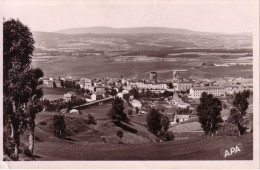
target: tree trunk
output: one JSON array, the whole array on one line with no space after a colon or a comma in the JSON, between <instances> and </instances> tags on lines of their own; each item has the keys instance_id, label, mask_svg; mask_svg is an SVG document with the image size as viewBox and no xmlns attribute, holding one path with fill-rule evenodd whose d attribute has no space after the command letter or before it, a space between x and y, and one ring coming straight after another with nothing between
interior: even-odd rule
<instances>
[{"instance_id":1,"label":"tree trunk","mask_svg":"<svg viewBox=\"0 0 260 170\"><path fill-rule=\"evenodd\" d=\"M33 154L34 146L35 137L34 134L34 130L35 128L33 124L31 128L30 126L29 135L29 148L28 148L31 154Z\"/></svg>"},{"instance_id":2,"label":"tree trunk","mask_svg":"<svg viewBox=\"0 0 260 170\"><path fill-rule=\"evenodd\" d=\"M15 146L14 150L15 148L14 153L14 158L17 160L19 160L19 149L20 143L19 136L20 136L18 132L16 131L15 131L14 136L13 140L14 139Z\"/></svg>"},{"instance_id":3,"label":"tree trunk","mask_svg":"<svg viewBox=\"0 0 260 170\"><path fill-rule=\"evenodd\" d=\"M13 140L14 136L14 129L12 123L11 123L10 127L11 125L11 134L10 136Z\"/></svg>"}]
</instances>

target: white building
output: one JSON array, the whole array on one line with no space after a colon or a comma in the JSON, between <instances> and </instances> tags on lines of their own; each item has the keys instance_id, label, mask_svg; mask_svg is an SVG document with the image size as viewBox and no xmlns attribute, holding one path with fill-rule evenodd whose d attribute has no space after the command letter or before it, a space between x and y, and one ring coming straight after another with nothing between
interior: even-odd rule
<instances>
[{"instance_id":1,"label":"white building","mask_svg":"<svg viewBox=\"0 0 260 170\"><path fill-rule=\"evenodd\" d=\"M187 82L184 81L182 82L173 83L173 84L176 88L176 91L186 91L192 87L193 85L193 83L191 82L186 81Z\"/></svg>"},{"instance_id":2,"label":"white building","mask_svg":"<svg viewBox=\"0 0 260 170\"><path fill-rule=\"evenodd\" d=\"M86 102L91 102L97 100L97 96L94 92L90 97L91 98L85 98Z\"/></svg>"},{"instance_id":3,"label":"white building","mask_svg":"<svg viewBox=\"0 0 260 170\"><path fill-rule=\"evenodd\" d=\"M192 87L190 90L190 97L193 98L200 98L202 93L205 92L208 94L212 94L214 96L225 96L226 89L224 87L220 86L205 86L203 87Z\"/></svg>"},{"instance_id":4,"label":"white building","mask_svg":"<svg viewBox=\"0 0 260 170\"><path fill-rule=\"evenodd\" d=\"M131 103L133 107L133 108L137 108L136 107L140 109L142 107L142 103L138 100L132 100Z\"/></svg>"},{"instance_id":5,"label":"white building","mask_svg":"<svg viewBox=\"0 0 260 170\"><path fill-rule=\"evenodd\" d=\"M120 93L117 93L116 97L118 97L122 99L123 99L123 93L119 92Z\"/></svg>"},{"instance_id":6,"label":"white building","mask_svg":"<svg viewBox=\"0 0 260 170\"><path fill-rule=\"evenodd\" d=\"M139 82L132 82L129 84L133 87L137 87L138 89L142 89L157 90L166 90L168 87L166 83L145 83L141 81L137 81Z\"/></svg>"}]
</instances>

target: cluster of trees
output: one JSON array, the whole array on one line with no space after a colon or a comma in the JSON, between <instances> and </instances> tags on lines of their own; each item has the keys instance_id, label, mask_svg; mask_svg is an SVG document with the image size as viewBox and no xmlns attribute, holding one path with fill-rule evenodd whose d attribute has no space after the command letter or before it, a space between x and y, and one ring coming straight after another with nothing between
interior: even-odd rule
<instances>
[{"instance_id":1,"label":"cluster of trees","mask_svg":"<svg viewBox=\"0 0 260 170\"><path fill-rule=\"evenodd\" d=\"M187 108L178 108L176 109L176 113L179 115L190 115L192 113L192 109L191 111L189 107L185 107Z\"/></svg>"},{"instance_id":2,"label":"cluster of trees","mask_svg":"<svg viewBox=\"0 0 260 170\"><path fill-rule=\"evenodd\" d=\"M38 106L39 99L43 96L42 83L39 79L44 75L41 69L33 68L31 64L31 56L33 55L34 47L34 40L32 34L27 26L23 25L19 20L9 19L11 20L4 20L3 27L3 96L3 111L5 140L4 149L5 154L9 154L9 156L17 160L19 159L20 141L20 137L26 129L29 131L28 148L29 152L33 155L34 145L34 138L35 120L36 114L40 112L42 108ZM8 144L12 143L12 145Z\"/></svg>"},{"instance_id":3,"label":"cluster of trees","mask_svg":"<svg viewBox=\"0 0 260 170\"><path fill-rule=\"evenodd\" d=\"M135 99L139 99L142 98L147 99L162 98L167 98L173 96L173 92L167 91L167 90L162 93L156 93L149 90L150 89L145 90L143 89L140 93L138 89L139 88L134 88L130 90L129 93L130 95L134 96Z\"/></svg>"},{"instance_id":4,"label":"cluster of trees","mask_svg":"<svg viewBox=\"0 0 260 170\"><path fill-rule=\"evenodd\" d=\"M127 55L145 55L155 57L165 57L169 54L177 53L192 52L199 52L224 53L252 53L252 49L182 49L166 48L162 48L162 49L155 51L134 51L124 54ZM201 55L196 54L192 54L192 58L193 57L198 57ZM189 57L191 56L190 54L188 55L179 55L185 57Z\"/></svg>"},{"instance_id":5,"label":"cluster of trees","mask_svg":"<svg viewBox=\"0 0 260 170\"><path fill-rule=\"evenodd\" d=\"M206 135L210 135L212 136L216 134L216 133L220 128L223 121L221 117L222 104L220 100L218 98L214 98L212 94L208 94L204 92L202 95L200 99L200 103L197 109L197 114L202 127ZM237 128L237 132L238 132L237 136L240 136L244 134L246 130L246 126L243 125L243 121L246 114L247 114L246 110L248 109L248 100L250 93L249 91L245 91L235 94L235 98L233 102L233 106L234 106L230 111L230 115L227 122L229 123L233 123ZM224 125L227 127L229 126Z\"/></svg>"},{"instance_id":6,"label":"cluster of trees","mask_svg":"<svg viewBox=\"0 0 260 170\"><path fill-rule=\"evenodd\" d=\"M174 140L174 136L172 132L168 130L170 123L169 118L161 113L159 109L154 108L153 107L147 116L147 118L146 118L148 130L154 134L161 139L165 141L169 141Z\"/></svg>"},{"instance_id":7,"label":"cluster of trees","mask_svg":"<svg viewBox=\"0 0 260 170\"><path fill-rule=\"evenodd\" d=\"M44 108L45 108L46 111L59 111L66 108L71 111L72 107L84 104L87 102L85 100L81 99L70 101L67 102L61 99L52 101L50 101L46 99L44 99L37 103L40 105Z\"/></svg>"}]
</instances>

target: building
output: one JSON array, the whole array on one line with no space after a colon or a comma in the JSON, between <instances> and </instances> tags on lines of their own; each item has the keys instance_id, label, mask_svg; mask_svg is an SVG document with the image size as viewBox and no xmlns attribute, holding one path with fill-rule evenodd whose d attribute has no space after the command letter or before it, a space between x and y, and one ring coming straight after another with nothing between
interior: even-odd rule
<instances>
[{"instance_id":1,"label":"building","mask_svg":"<svg viewBox=\"0 0 260 170\"><path fill-rule=\"evenodd\" d=\"M157 80L157 72L150 72L150 79L155 80Z\"/></svg>"},{"instance_id":2,"label":"building","mask_svg":"<svg viewBox=\"0 0 260 170\"><path fill-rule=\"evenodd\" d=\"M64 93L63 99L67 102L76 100L76 94L73 92L69 92L65 94Z\"/></svg>"},{"instance_id":3,"label":"building","mask_svg":"<svg viewBox=\"0 0 260 170\"><path fill-rule=\"evenodd\" d=\"M175 86L175 90L178 91L186 91L191 88L192 88L193 84L192 82L188 82L187 80L187 82L183 81L184 82L179 82L172 84Z\"/></svg>"},{"instance_id":4,"label":"building","mask_svg":"<svg viewBox=\"0 0 260 170\"><path fill-rule=\"evenodd\" d=\"M59 80L54 80L53 82L53 86L57 88L63 87L61 85L61 81Z\"/></svg>"},{"instance_id":5,"label":"building","mask_svg":"<svg viewBox=\"0 0 260 170\"><path fill-rule=\"evenodd\" d=\"M168 85L165 83L147 83L142 81L138 81L136 82L132 82L129 84L133 87L136 87L140 90L144 89L147 90L147 89L152 90L164 90L168 89Z\"/></svg>"},{"instance_id":6,"label":"building","mask_svg":"<svg viewBox=\"0 0 260 170\"><path fill-rule=\"evenodd\" d=\"M190 97L193 98L200 98L202 93L205 92L208 94L212 94L214 96L225 96L226 89L224 88L226 87L218 86L206 86L202 87L192 87L190 90Z\"/></svg>"},{"instance_id":7,"label":"building","mask_svg":"<svg viewBox=\"0 0 260 170\"><path fill-rule=\"evenodd\" d=\"M175 115L175 119L174 119L176 123L177 118L178 120L179 118L179 122L182 122L188 120L190 117L190 115Z\"/></svg>"},{"instance_id":8,"label":"building","mask_svg":"<svg viewBox=\"0 0 260 170\"><path fill-rule=\"evenodd\" d=\"M94 92L91 96L88 96L85 98L86 102L91 102L97 100L97 96Z\"/></svg>"},{"instance_id":9,"label":"building","mask_svg":"<svg viewBox=\"0 0 260 170\"><path fill-rule=\"evenodd\" d=\"M133 108L137 108L136 107L140 109L142 107L142 103L138 100L132 100L131 103L133 107Z\"/></svg>"},{"instance_id":10,"label":"building","mask_svg":"<svg viewBox=\"0 0 260 170\"><path fill-rule=\"evenodd\" d=\"M225 86L226 94L232 94L237 93L243 90L244 89L240 87L240 89L238 86L234 85L225 85L224 88Z\"/></svg>"},{"instance_id":11,"label":"building","mask_svg":"<svg viewBox=\"0 0 260 170\"><path fill-rule=\"evenodd\" d=\"M42 77L43 83L43 87L47 87L54 88L55 85L52 77L50 78L44 77L43 79Z\"/></svg>"}]
</instances>

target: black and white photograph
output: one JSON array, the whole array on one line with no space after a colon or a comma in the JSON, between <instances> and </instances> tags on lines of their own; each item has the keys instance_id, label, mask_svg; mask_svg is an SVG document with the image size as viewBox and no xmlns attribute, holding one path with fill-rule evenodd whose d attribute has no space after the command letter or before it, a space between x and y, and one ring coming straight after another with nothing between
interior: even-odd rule
<instances>
[{"instance_id":1,"label":"black and white photograph","mask_svg":"<svg viewBox=\"0 0 260 170\"><path fill-rule=\"evenodd\" d=\"M2 151L1 166L8 168L25 168L36 163L40 163L38 168L72 167L80 164L97 166L99 168L139 168L252 168L259 168L259 0L132 0L73 0L35 0L0 0L2 29L1 86L1 142ZM215 166L206 166L211 163Z\"/></svg>"}]
</instances>

